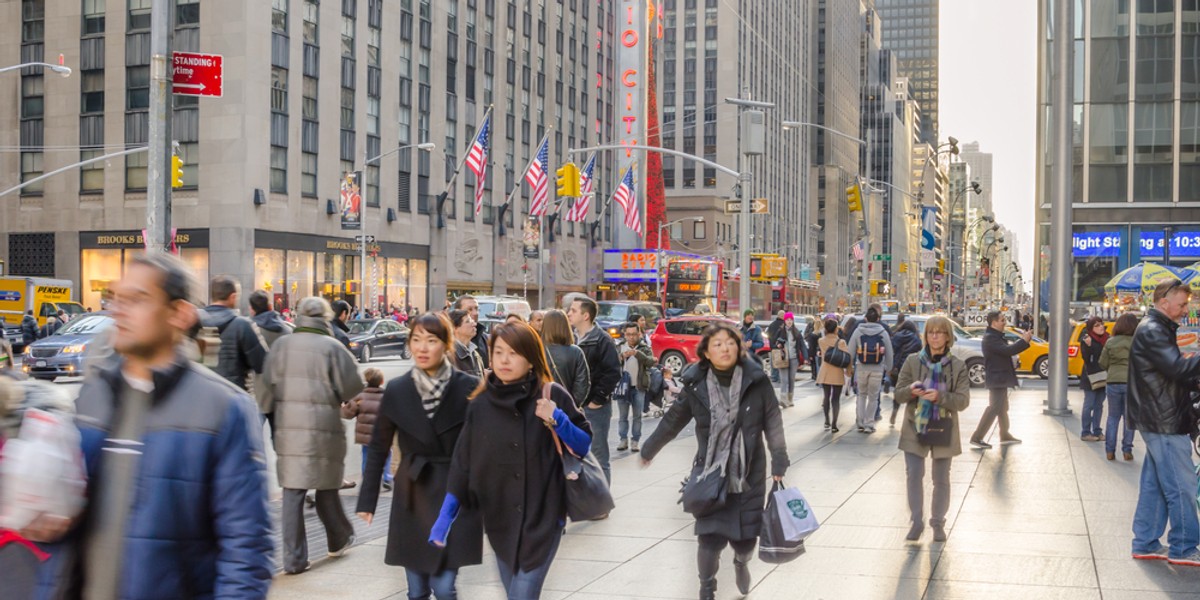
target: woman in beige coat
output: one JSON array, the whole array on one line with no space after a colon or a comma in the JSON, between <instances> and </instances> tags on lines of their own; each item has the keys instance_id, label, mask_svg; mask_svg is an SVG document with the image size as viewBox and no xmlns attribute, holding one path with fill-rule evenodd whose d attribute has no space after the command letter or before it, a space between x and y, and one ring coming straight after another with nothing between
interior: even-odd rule
<instances>
[{"instance_id":1,"label":"woman in beige coat","mask_svg":"<svg viewBox=\"0 0 1200 600\"><path fill-rule=\"evenodd\" d=\"M298 303L295 334L281 337L272 348L261 381L264 397L273 401L275 416L274 444L277 455L277 476L283 491L281 526L283 534L283 568L286 573L301 573L309 568L303 509L306 490L314 489L317 513L326 530L329 555L341 556L354 541L354 532L337 495L342 486L346 448L346 436L340 413L341 404L357 396L365 388L353 356L332 334L329 322L333 315L329 303L320 297L308 297Z\"/></svg>"},{"instance_id":2,"label":"woman in beige coat","mask_svg":"<svg viewBox=\"0 0 1200 600\"><path fill-rule=\"evenodd\" d=\"M818 340L818 348L821 359L820 366L816 381L823 389L823 409L825 418L824 429L834 433L838 432L837 422L840 407L842 390L848 373L851 369L834 366L826 362L824 358L829 349L835 347L844 352L848 352L846 341L837 336L838 322L833 319L826 319L823 324L825 335Z\"/></svg>"},{"instance_id":3,"label":"woman in beige coat","mask_svg":"<svg viewBox=\"0 0 1200 600\"><path fill-rule=\"evenodd\" d=\"M906 406L899 447L904 452L907 475L907 492L912 524L906 540L917 541L923 531L923 481L926 458L932 456L933 468L933 492L930 525L934 532L934 542L946 541L945 518L949 507L951 458L962 453L958 414L969 406L969 380L965 362L949 353L954 339L951 322L946 317L936 316L929 319L925 327L925 346L921 351L908 357L900 371L895 390L895 401Z\"/></svg>"}]
</instances>

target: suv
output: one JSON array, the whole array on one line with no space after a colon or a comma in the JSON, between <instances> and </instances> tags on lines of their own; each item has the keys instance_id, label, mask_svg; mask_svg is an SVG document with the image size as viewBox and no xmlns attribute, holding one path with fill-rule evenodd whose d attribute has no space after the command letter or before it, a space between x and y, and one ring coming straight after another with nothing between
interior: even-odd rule
<instances>
[{"instance_id":1,"label":"suv","mask_svg":"<svg viewBox=\"0 0 1200 600\"><path fill-rule=\"evenodd\" d=\"M688 316L659 320L656 327L650 336L651 346L657 360L661 366L671 368L674 373L679 374L686 365L699 361L696 350L704 330L713 323L726 322L738 329L738 323L722 316L706 315L702 316ZM770 344L766 343L757 353L757 357L762 360L770 355ZM763 335L766 342L766 334L764 330Z\"/></svg>"},{"instance_id":2,"label":"suv","mask_svg":"<svg viewBox=\"0 0 1200 600\"><path fill-rule=\"evenodd\" d=\"M640 316L645 316L647 320L647 333L654 331L658 322L663 318L661 307L653 302L643 301L599 301L598 306L598 313L595 324L605 330L614 338L619 338L623 335L619 328L625 323L635 320Z\"/></svg>"},{"instance_id":3,"label":"suv","mask_svg":"<svg viewBox=\"0 0 1200 600\"><path fill-rule=\"evenodd\" d=\"M479 306L480 320L489 319L504 320L508 314L518 314L527 321L530 317L532 310L528 302L521 298L513 296L482 296L475 298Z\"/></svg>"}]
</instances>

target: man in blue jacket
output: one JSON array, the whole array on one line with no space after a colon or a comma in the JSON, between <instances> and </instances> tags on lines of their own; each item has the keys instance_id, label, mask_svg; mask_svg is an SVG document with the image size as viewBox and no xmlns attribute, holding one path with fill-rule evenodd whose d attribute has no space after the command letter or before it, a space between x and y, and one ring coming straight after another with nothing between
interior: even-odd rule
<instances>
[{"instance_id":1,"label":"man in blue jacket","mask_svg":"<svg viewBox=\"0 0 1200 600\"><path fill-rule=\"evenodd\" d=\"M77 419L88 478L88 503L46 571L39 595L111 599L190 598L265 598L271 580L273 545L267 507L266 470L257 408L247 394L213 372L188 360L180 349L184 334L197 320L196 308L187 300L193 290L188 266L169 254L152 254L135 258L114 290L114 349L120 358L86 381L77 400ZM61 531L44 531L39 538L52 539Z\"/></svg>"}]
</instances>

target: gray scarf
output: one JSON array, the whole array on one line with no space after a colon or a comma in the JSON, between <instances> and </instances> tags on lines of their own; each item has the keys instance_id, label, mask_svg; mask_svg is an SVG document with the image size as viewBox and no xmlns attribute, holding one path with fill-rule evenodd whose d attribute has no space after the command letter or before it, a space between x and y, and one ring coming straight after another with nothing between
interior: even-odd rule
<instances>
[{"instance_id":1,"label":"gray scarf","mask_svg":"<svg viewBox=\"0 0 1200 600\"><path fill-rule=\"evenodd\" d=\"M421 368L411 369L414 376L414 383L420 396L427 417L432 418L438 407L448 384L453 370L449 358L445 357L441 366L435 375L431 377Z\"/></svg>"},{"instance_id":2,"label":"gray scarf","mask_svg":"<svg viewBox=\"0 0 1200 600\"><path fill-rule=\"evenodd\" d=\"M710 404L711 420L708 444L705 460L705 473L718 469L725 475L728 493L742 493L746 488L746 467L744 455L744 441L741 428L735 426L740 406L743 371L740 365L735 368L729 388L724 388L720 385L712 368L708 371L706 382Z\"/></svg>"}]
</instances>

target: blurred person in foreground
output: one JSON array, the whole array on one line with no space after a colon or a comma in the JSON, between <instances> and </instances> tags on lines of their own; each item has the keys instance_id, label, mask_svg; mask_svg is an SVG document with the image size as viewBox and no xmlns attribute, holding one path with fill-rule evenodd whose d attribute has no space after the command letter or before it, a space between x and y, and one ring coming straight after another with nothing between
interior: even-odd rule
<instances>
[{"instance_id":1,"label":"blurred person in foreground","mask_svg":"<svg viewBox=\"0 0 1200 600\"><path fill-rule=\"evenodd\" d=\"M1133 526L1132 558L1142 560L1166 560L1171 564L1183 566L1200 566L1200 520L1197 516L1197 474L1192 458L1192 436L1197 432L1191 396L1200 373L1200 355L1183 358L1177 343L1178 322L1187 314L1191 293L1188 285L1176 279L1158 285L1153 293L1153 306L1142 319L1133 336L1129 359L1129 376L1126 412L1131 428L1140 432L1146 447ZM1159 541L1170 523L1167 547Z\"/></svg>"},{"instance_id":2,"label":"blurred person in foreground","mask_svg":"<svg viewBox=\"0 0 1200 600\"><path fill-rule=\"evenodd\" d=\"M262 376L263 397L274 403L276 429L274 441L279 485L282 489L283 570L291 575L301 573L310 568L303 510L306 491L314 489L317 514L325 528L329 557L341 557L355 541L354 531L337 494L342 486L347 437L340 415L341 405L356 396L365 388L352 354L334 337L329 322L333 315L329 302L319 297L307 297L298 304L295 332L279 339L272 349Z\"/></svg>"},{"instance_id":3,"label":"blurred person in foreground","mask_svg":"<svg viewBox=\"0 0 1200 600\"><path fill-rule=\"evenodd\" d=\"M113 290L115 360L86 380L78 396L76 417L88 473L88 507L67 536L64 551L52 557L38 597L133 598L265 598L272 576L273 544L267 506L267 474L256 406L246 393L216 374L185 357L180 341L198 318L196 307L187 300L194 289L188 266L169 254L149 254L133 258ZM62 537L66 524L60 523L36 535L44 541Z\"/></svg>"}]
</instances>

